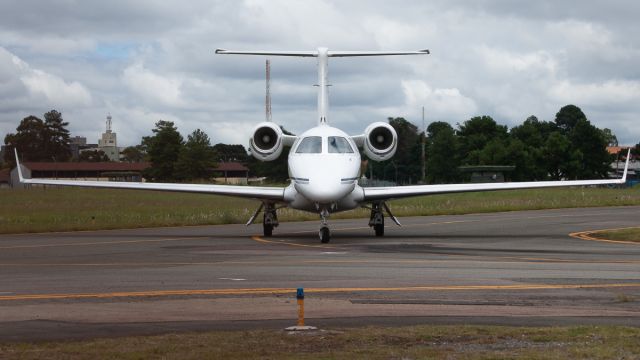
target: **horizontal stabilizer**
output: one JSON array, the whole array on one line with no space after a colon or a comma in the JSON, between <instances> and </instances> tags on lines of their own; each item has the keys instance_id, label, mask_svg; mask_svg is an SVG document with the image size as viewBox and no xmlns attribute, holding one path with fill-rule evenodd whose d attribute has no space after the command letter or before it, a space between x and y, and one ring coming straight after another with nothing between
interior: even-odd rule
<instances>
[{"instance_id":1,"label":"horizontal stabilizer","mask_svg":"<svg viewBox=\"0 0 640 360\"><path fill-rule=\"evenodd\" d=\"M327 51L327 57L352 57L375 56L404 55L413 55L430 54L429 50L423 49L424 50L410 51L333 51L331 50ZM271 56L281 56L304 57L318 57L318 51L241 51L222 49L216 49L215 53L220 54L256 55Z\"/></svg>"}]
</instances>

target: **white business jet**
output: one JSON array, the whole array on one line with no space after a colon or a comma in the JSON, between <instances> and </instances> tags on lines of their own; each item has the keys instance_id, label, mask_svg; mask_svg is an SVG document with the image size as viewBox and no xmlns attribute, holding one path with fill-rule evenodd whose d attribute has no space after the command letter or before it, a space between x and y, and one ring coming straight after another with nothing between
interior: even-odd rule
<instances>
[{"instance_id":1,"label":"white business jet","mask_svg":"<svg viewBox=\"0 0 640 360\"><path fill-rule=\"evenodd\" d=\"M251 155L262 161L271 161L279 157L285 145L291 147L288 162L288 170L291 183L285 187L269 187L160 183L52 180L42 179L24 179L18 162L19 178L22 183L33 184L152 190L216 194L256 199L262 202L246 224L251 225L259 214L263 212L263 235L269 237L278 225L277 210L286 207L319 214L322 224L319 232L320 242L327 243L330 239L330 231L327 222L330 214L362 207L368 208L371 212L369 226L373 228L376 236L384 236L384 213L388 214L392 221L400 225L386 204L388 200L414 196L448 193L570 186L622 184L626 181L629 155L621 179L604 180L550 181L510 183L460 184L377 187L362 187L357 184L361 163L360 148L371 160L384 161L395 155L397 144L397 135L393 127L383 122L371 123L361 135L351 136L328 124L328 58L333 57L350 57L396 55L420 55L429 54L428 50L401 52L330 51L326 48L319 48L315 51L236 51L217 49L216 54L310 57L317 57L318 71L317 125L298 136L285 135L279 126L272 122L262 122L256 126L250 139Z\"/></svg>"}]
</instances>

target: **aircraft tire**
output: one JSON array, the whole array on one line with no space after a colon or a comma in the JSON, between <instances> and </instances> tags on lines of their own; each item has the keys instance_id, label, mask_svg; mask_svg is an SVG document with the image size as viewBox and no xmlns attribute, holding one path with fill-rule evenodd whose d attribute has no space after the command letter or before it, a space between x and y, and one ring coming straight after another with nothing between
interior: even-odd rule
<instances>
[{"instance_id":1,"label":"aircraft tire","mask_svg":"<svg viewBox=\"0 0 640 360\"><path fill-rule=\"evenodd\" d=\"M330 239L330 231L328 227L321 227L320 230L319 234L321 242L322 243L329 243Z\"/></svg>"},{"instance_id":2,"label":"aircraft tire","mask_svg":"<svg viewBox=\"0 0 640 360\"><path fill-rule=\"evenodd\" d=\"M266 237L271 237L272 235L273 230L274 226L269 224L264 224L263 227L263 235Z\"/></svg>"},{"instance_id":3,"label":"aircraft tire","mask_svg":"<svg viewBox=\"0 0 640 360\"><path fill-rule=\"evenodd\" d=\"M381 237L384 236L384 224L377 224L375 225L374 226L375 234L377 237Z\"/></svg>"}]
</instances>

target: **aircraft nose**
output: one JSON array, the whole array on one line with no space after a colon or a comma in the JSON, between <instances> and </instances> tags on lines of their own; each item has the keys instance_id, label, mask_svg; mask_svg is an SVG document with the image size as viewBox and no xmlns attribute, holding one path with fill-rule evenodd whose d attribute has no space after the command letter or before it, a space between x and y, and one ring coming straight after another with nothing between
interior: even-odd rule
<instances>
[{"instance_id":1,"label":"aircraft nose","mask_svg":"<svg viewBox=\"0 0 640 360\"><path fill-rule=\"evenodd\" d=\"M332 203L340 200L343 198L353 190L353 184L343 184L339 182L330 185L328 184L313 184L313 182L300 186L296 186L297 190L308 199L314 202L323 203Z\"/></svg>"}]
</instances>

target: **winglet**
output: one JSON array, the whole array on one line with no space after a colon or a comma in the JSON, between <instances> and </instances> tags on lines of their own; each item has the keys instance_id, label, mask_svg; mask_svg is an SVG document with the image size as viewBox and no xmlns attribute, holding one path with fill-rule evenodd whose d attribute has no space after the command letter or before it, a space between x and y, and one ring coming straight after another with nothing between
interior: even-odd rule
<instances>
[{"instance_id":1,"label":"winglet","mask_svg":"<svg viewBox=\"0 0 640 360\"><path fill-rule=\"evenodd\" d=\"M627 158L626 157L625 167L623 173L623 175L620 181L620 182L625 184L628 171L629 161L631 156L630 155L631 149L628 149Z\"/></svg>"},{"instance_id":2,"label":"winglet","mask_svg":"<svg viewBox=\"0 0 640 360\"><path fill-rule=\"evenodd\" d=\"M15 157L16 161L16 167L18 172L19 180L22 183L26 182L23 180L25 180L23 176L21 166L19 162L18 153L16 148L14 148Z\"/></svg>"}]
</instances>

